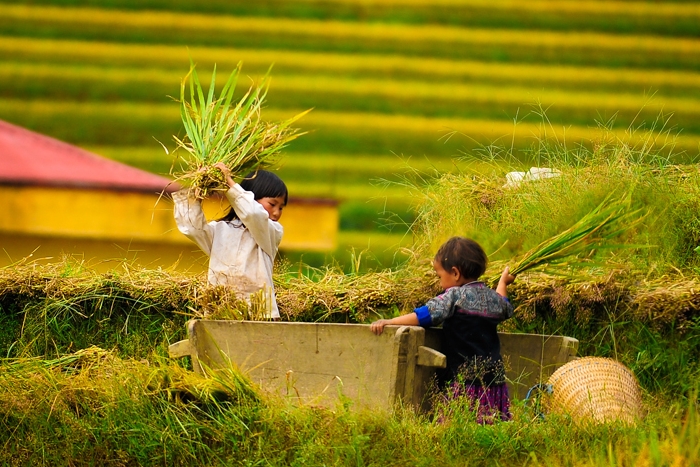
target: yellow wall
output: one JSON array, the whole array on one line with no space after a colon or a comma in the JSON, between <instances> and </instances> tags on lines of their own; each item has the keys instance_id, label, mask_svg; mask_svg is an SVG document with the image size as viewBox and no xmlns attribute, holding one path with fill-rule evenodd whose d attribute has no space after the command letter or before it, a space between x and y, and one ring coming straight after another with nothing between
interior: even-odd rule
<instances>
[{"instance_id":1,"label":"yellow wall","mask_svg":"<svg viewBox=\"0 0 700 467\"><path fill-rule=\"evenodd\" d=\"M155 194L120 192L104 190L40 187L0 186L0 249L5 250L0 259L0 265L17 260L30 253L37 247L42 247L37 252L39 256L56 256L63 252L101 259L139 257L139 262L156 261L157 265L167 267L179 259L190 265L202 263L201 254L195 245L179 233L175 225L172 212L172 202ZM306 250L331 251L337 246L338 212L336 203L291 200L280 219L285 231L281 246L281 250ZM203 205L209 219L222 215L228 204L224 199L210 199Z\"/></svg>"},{"instance_id":2,"label":"yellow wall","mask_svg":"<svg viewBox=\"0 0 700 467\"><path fill-rule=\"evenodd\" d=\"M0 221L0 231L44 235L98 239L128 240L135 238L140 240L179 241L172 219L172 208L164 199L156 205L159 196L139 193L116 192L103 190L88 190L42 187L22 187L0 186L0 205L4 206Z\"/></svg>"},{"instance_id":3,"label":"yellow wall","mask_svg":"<svg viewBox=\"0 0 700 467\"><path fill-rule=\"evenodd\" d=\"M204 273L207 269L208 258L195 244L162 242L124 241L73 237L45 236L0 232L0 268L21 261L58 262L67 257L77 262L82 263L88 268L103 272L117 268L124 262L143 267L170 269L182 272Z\"/></svg>"}]
</instances>

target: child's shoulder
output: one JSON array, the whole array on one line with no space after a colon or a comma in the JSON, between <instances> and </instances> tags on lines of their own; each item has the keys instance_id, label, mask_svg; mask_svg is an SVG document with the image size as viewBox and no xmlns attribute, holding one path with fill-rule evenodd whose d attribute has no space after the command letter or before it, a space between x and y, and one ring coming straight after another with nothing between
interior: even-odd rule
<instances>
[{"instance_id":1,"label":"child's shoulder","mask_svg":"<svg viewBox=\"0 0 700 467\"><path fill-rule=\"evenodd\" d=\"M497 292L497 291L488 286L483 282L473 282L456 287L453 288L457 294L463 297L470 298L486 297L489 299L500 299L501 297Z\"/></svg>"},{"instance_id":2,"label":"child's shoulder","mask_svg":"<svg viewBox=\"0 0 700 467\"><path fill-rule=\"evenodd\" d=\"M480 316L493 317L497 317L503 314L505 306L509 306L507 301L495 290L482 283L477 284L466 285L456 288L458 295L454 297L456 306L463 310L476 312Z\"/></svg>"},{"instance_id":3,"label":"child's shoulder","mask_svg":"<svg viewBox=\"0 0 700 467\"><path fill-rule=\"evenodd\" d=\"M493 290L488 287L484 282L480 281L473 281L462 285L455 288L466 293L483 293L484 291Z\"/></svg>"}]
</instances>

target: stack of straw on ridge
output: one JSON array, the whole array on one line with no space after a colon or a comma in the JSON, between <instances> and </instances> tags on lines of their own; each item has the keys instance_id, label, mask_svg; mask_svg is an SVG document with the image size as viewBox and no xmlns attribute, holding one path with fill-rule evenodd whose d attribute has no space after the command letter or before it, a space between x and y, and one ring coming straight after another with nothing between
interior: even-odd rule
<instances>
[{"instance_id":1,"label":"stack of straw on ridge","mask_svg":"<svg viewBox=\"0 0 700 467\"><path fill-rule=\"evenodd\" d=\"M234 92L241 68L240 62L222 89L219 98L215 97L216 68L214 68L208 93L205 95L193 64L181 84L180 100L182 120L186 134L182 139L174 137L178 147L186 151L181 172L175 174L175 180L189 187L191 196L205 198L214 191L226 191L228 187L221 171L213 166L221 161L230 169L232 177L239 178L258 168L269 168L276 162L280 152L288 143L302 134L290 125L306 114L308 110L282 122L275 123L263 121L261 117L261 109L269 87L269 71L258 84L252 85L238 102L233 102ZM189 103L186 98L186 85L189 80Z\"/></svg>"}]
</instances>

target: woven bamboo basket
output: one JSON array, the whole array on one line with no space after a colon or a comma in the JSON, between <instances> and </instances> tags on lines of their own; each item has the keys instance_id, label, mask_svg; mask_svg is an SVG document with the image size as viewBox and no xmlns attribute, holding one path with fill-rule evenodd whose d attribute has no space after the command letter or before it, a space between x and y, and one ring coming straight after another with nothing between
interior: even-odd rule
<instances>
[{"instance_id":1,"label":"woven bamboo basket","mask_svg":"<svg viewBox=\"0 0 700 467\"><path fill-rule=\"evenodd\" d=\"M552 374L548 381L551 391L543 400L543 408L548 412L569 414L575 422L585 422L602 423L620 421L631 424L640 419L643 414L641 395L638 383L632 372L622 364L609 358L585 357L566 363Z\"/></svg>"}]
</instances>

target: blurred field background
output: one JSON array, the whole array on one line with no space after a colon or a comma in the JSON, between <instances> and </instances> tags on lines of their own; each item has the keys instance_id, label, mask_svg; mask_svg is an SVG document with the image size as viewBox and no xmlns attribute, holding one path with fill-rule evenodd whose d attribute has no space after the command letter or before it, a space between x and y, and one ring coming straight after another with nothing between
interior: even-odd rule
<instances>
[{"instance_id":1,"label":"blurred field background","mask_svg":"<svg viewBox=\"0 0 700 467\"><path fill-rule=\"evenodd\" d=\"M400 184L390 184L407 166L422 171L460 171L460 156L480 153L495 143L521 155L524 169L529 167L532 146L546 130L574 146L581 140L593 141L599 124L622 134L630 127L657 132L684 163L695 159L700 148L700 3L687 1L659 2L616 1L402 0L304 0L210 1L200 4L179 0L0 1L0 118L155 173L168 174L173 160L156 141L174 149L172 134L182 134L178 105L168 96L177 96L192 57L205 83L215 63L222 80L242 60L244 73L255 79L274 64L266 118L285 119L306 108L315 109L300 124L308 133L291 144L280 173L294 196L328 197L340 200L340 246L334 254L304 254L302 259L313 266L336 261L347 267L357 267L357 253L364 250L362 267L391 267L396 249L410 242L411 199Z\"/></svg>"}]
</instances>

